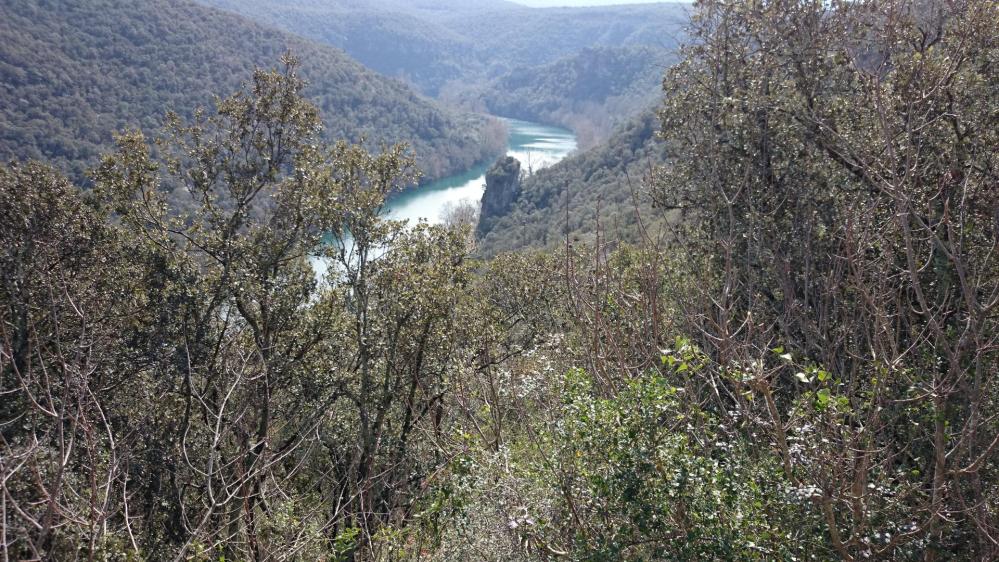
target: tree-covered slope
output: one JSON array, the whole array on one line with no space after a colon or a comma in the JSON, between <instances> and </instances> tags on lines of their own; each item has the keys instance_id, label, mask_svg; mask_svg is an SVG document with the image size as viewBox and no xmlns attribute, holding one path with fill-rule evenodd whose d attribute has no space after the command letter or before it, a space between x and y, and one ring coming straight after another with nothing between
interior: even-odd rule
<instances>
[{"instance_id":1,"label":"tree-covered slope","mask_svg":"<svg viewBox=\"0 0 999 562\"><path fill-rule=\"evenodd\" d=\"M676 42L676 36L686 19L686 7L679 4L585 8L533 9L503 1L421 0L412 3L395 0L336 0L327 2L319 0L197 0L205 4L233 11L254 19L343 49L365 65L387 75L405 78L428 94L436 95L457 85L486 82L516 68L548 64L589 47L646 45L672 48Z\"/></svg>"},{"instance_id":2,"label":"tree-covered slope","mask_svg":"<svg viewBox=\"0 0 999 562\"><path fill-rule=\"evenodd\" d=\"M588 47L652 46L667 49L674 49L682 36L682 30L688 20L688 5L680 3L661 3L657 4L611 6L576 8L553 8L518 10L500 10L467 14L458 13L443 23L446 27L474 38L478 46L489 58L494 77L497 71L505 66L507 70L521 66L544 65L574 54Z\"/></svg>"},{"instance_id":3,"label":"tree-covered slope","mask_svg":"<svg viewBox=\"0 0 999 562\"><path fill-rule=\"evenodd\" d=\"M351 56L368 67L388 76L402 78L431 94L435 93L437 86L459 78L463 74L462 62L472 60L473 44L469 39L438 24L419 10L405 10L393 4L372 4L350 1L321 2L314 0L297 0L290 2L275 0L197 0L204 4L237 13L268 25L346 50Z\"/></svg>"},{"instance_id":4,"label":"tree-covered slope","mask_svg":"<svg viewBox=\"0 0 999 562\"><path fill-rule=\"evenodd\" d=\"M616 128L653 104L659 93L661 76L673 57L672 52L650 47L599 47L587 49L547 65L518 68L482 86L470 88L453 96L464 105L498 115L568 127L577 134L580 146L587 148L607 139Z\"/></svg>"},{"instance_id":5,"label":"tree-covered slope","mask_svg":"<svg viewBox=\"0 0 999 562\"><path fill-rule=\"evenodd\" d=\"M422 167L433 178L464 168L499 150L502 139L494 125L479 117L446 111L402 83L371 72L336 49L263 27L241 17L183 0L49 0L14 0L0 4L0 159L43 159L56 164L78 179L110 143L113 131L137 127L154 132L169 109L188 116L195 107L211 104L215 93L233 91L258 67L275 66L281 54L289 50L303 60L302 75L311 83L306 95L321 108L330 137L357 140L363 137L374 143L410 142Z\"/></svg>"},{"instance_id":6,"label":"tree-covered slope","mask_svg":"<svg viewBox=\"0 0 999 562\"><path fill-rule=\"evenodd\" d=\"M620 128L607 142L534 173L523 181L519 197L510 210L502 216L486 218L489 226L488 230L480 230L479 250L482 255L491 256L501 252L531 247L551 246L564 241L567 231L574 240L591 239L599 230L605 238L634 242L642 235L636 209L642 209L642 220L646 228L653 229L662 222L651 207L643 181L650 171L665 162L666 148L657 136L658 124L655 112L649 109ZM565 213L568 200L568 219Z\"/></svg>"}]
</instances>

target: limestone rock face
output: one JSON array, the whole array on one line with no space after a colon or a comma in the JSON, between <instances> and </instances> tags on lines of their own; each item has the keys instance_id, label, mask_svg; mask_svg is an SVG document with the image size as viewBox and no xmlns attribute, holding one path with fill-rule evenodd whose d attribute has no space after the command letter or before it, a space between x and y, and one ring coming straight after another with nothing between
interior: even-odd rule
<instances>
[{"instance_id":1,"label":"limestone rock face","mask_svg":"<svg viewBox=\"0 0 999 562\"><path fill-rule=\"evenodd\" d=\"M488 232L491 228L496 219L504 215L510 210L520 194L521 186L520 177L521 165L519 161L512 157L506 156L500 158L486 173L486 187L483 195L478 230L480 236Z\"/></svg>"}]
</instances>

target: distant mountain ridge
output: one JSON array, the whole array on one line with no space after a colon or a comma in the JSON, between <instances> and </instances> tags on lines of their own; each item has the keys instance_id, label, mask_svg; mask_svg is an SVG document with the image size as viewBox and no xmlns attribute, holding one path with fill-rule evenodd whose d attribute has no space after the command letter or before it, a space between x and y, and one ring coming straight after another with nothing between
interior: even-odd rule
<instances>
[{"instance_id":1,"label":"distant mountain ridge","mask_svg":"<svg viewBox=\"0 0 999 562\"><path fill-rule=\"evenodd\" d=\"M261 22L341 48L367 66L387 75L406 79L429 95L436 96L454 86L496 78L516 68L549 64L589 47L651 46L666 49L674 47L687 19L687 5L680 3L647 4L578 8L531 8L505 1L419 0L408 2L401 0L290 0L197 0L204 4L236 12Z\"/></svg>"},{"instance_id":2,"label":"distant mountain ridge","mask_svg":"<svg viewBox=\"0 0 999 562\"><path fill-rule=\"evenodd\" d=\"M183 0L46 0L8 0L0 5L0 159L42 159L54 163L78 179L110 145L112 133L128 127L156 131L168 109L188 116L196 107L210 105L216 95L227 95L249 78L254 67L273 67L283 53L290 50L302 60L301 74L310 82L307 94L321 109L329 137L355 141L365 138L376 147L378 143L410 142L426 175L433 179L464 169L503 150L502 127L487 118L443 109L398 80L386 78L366 69L339 50L260 25L239 16Z\"/></svg>"}]
</instances>

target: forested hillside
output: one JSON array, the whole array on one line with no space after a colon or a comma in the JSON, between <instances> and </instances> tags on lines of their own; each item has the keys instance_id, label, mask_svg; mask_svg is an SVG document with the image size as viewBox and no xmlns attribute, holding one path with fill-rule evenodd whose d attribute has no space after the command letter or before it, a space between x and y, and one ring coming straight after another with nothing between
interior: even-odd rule
<instances>
[{"instance_id":1,"label":"forested hillside","mask_svg":"<svg viewBox=\"0 0 999 562\"><path fill-rule=\"evenodd\" d=\"M224 8L301 35L342 48L365 65L387 75L405 78L429 94L436 95L450 84L464 86L497 77L514 68L547 64L574 54L587 47L645 45L667 48L675 47L678 34L686 18L686 4L668 4L569 9L533 9L502 1L476 2L407 2L380 0L375 2L299 0L290 3L277 0L198 0L209 5Z\"/></svg>"},{"instance_id":2,"label":"forested hillside","mask_svg":"<svg viewBox=\"0 0 999 562\"><path fill-rule=\"evenodd\" d=\"M650 209L651 200L645 186L653 171L665 162L666 146L657 136L658 122L654 111L650 108L618 129L608 141L534 173L524 179L519 197L510 210L501 216L491 217L490 227L480 233L479 250L484 256L531 247L542 248L564 243L566 233L575 241L592 242L599 228L605 238L620 241L637 242L642 236L643 226L656 235L663 223L661 216ZM644 224L640 224L638 214L643 214Z\"/></svg>"},{"instance_id":3,"label":"forested hillside","mask_svg":"<svg viewBox=\"0 0 999 562\"><path fill-rule=\"evenodd\" d=\"M385 6L379 3L308 0L285 2L278 0L199 0L204 4L234 12L268 25L346 50L351 56L368 67L388 76L402 78L433 95L442 84L460 78L467 70L467 64L478 65L472 40L443 26L400 2Z\"/></svg>"},{"instance_id":4,"label":"forested hillside","mask_svg":"<svg viewBox=\"0 0 999 562\"><path fill-rule=\"evenodd\" d=\"M580 147L588 148L608 139L616 128L651 106L659 96L660 78L676 55L668 51L650 47L599 47L585 49L578 53L547 65L517 68L485 84L452 94L455 100L469 107L508 117L562 126L575 131Z\"/></svg>"},{"instance_id":5,"label":"forested hillside","mask_svg":"<svg viewBox=\"0 0 999 562\"><path fill-rule=\"evenodd\" d=\"M0 4L0 159L23 158L45 159L81 179L86 168L96 163L97 155L111 146L112 132L135 127L154 132L171 109L189 117L196 107L210 105L217 92L232 91L257 68L272 66L289 49L303 60L302 75L311 83L305 94L321 108L329 137L356 141L364 137L373 143L406 141L413 146L420 165L431 178L463 169L500 151L502 136L497 124L475 116L446 111L412 91L408 86L368 71L336 49L265 28L232 14L206 8L184 0L151 0L140 2L121 0L14 0Z\"/></svg>"},{"instance_id":6,"label":"forested hillside","mask_svg":"<svg viewBox=\"0 0 999 562\"><path fill-rule=\"evenodd\" d=\"M526 10L495 10L480 14L459 14L445 21L444 25L475 39L483 56L488 57L488 69L491 76L517 67L545 65L575 54L588 47L650 46L668 50L676 49L683 36L683 30L688 22L690 4L680 3L643 4L576 8L534 8Z\"/></svg>"}]
</instances>

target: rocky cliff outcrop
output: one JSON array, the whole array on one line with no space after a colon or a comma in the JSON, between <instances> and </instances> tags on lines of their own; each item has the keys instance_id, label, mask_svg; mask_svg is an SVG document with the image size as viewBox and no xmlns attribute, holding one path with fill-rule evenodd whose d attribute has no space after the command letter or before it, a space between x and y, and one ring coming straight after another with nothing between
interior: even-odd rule
<instances>
[{"instance_id":1,"label":"rocky cliff outcrop","mask_svg":"<svg viewBox=\"0 0 999 562\"><path fill-rule=\"evenodd\" d=\"M496 220L505 215L511 210L520 193L521 187L521 163L513 157L506 156L500 158L486 173L486 187L482 199L481 211L478 226L478 235L482 236L490 231Z\"/></svg>"}]
</instances>

